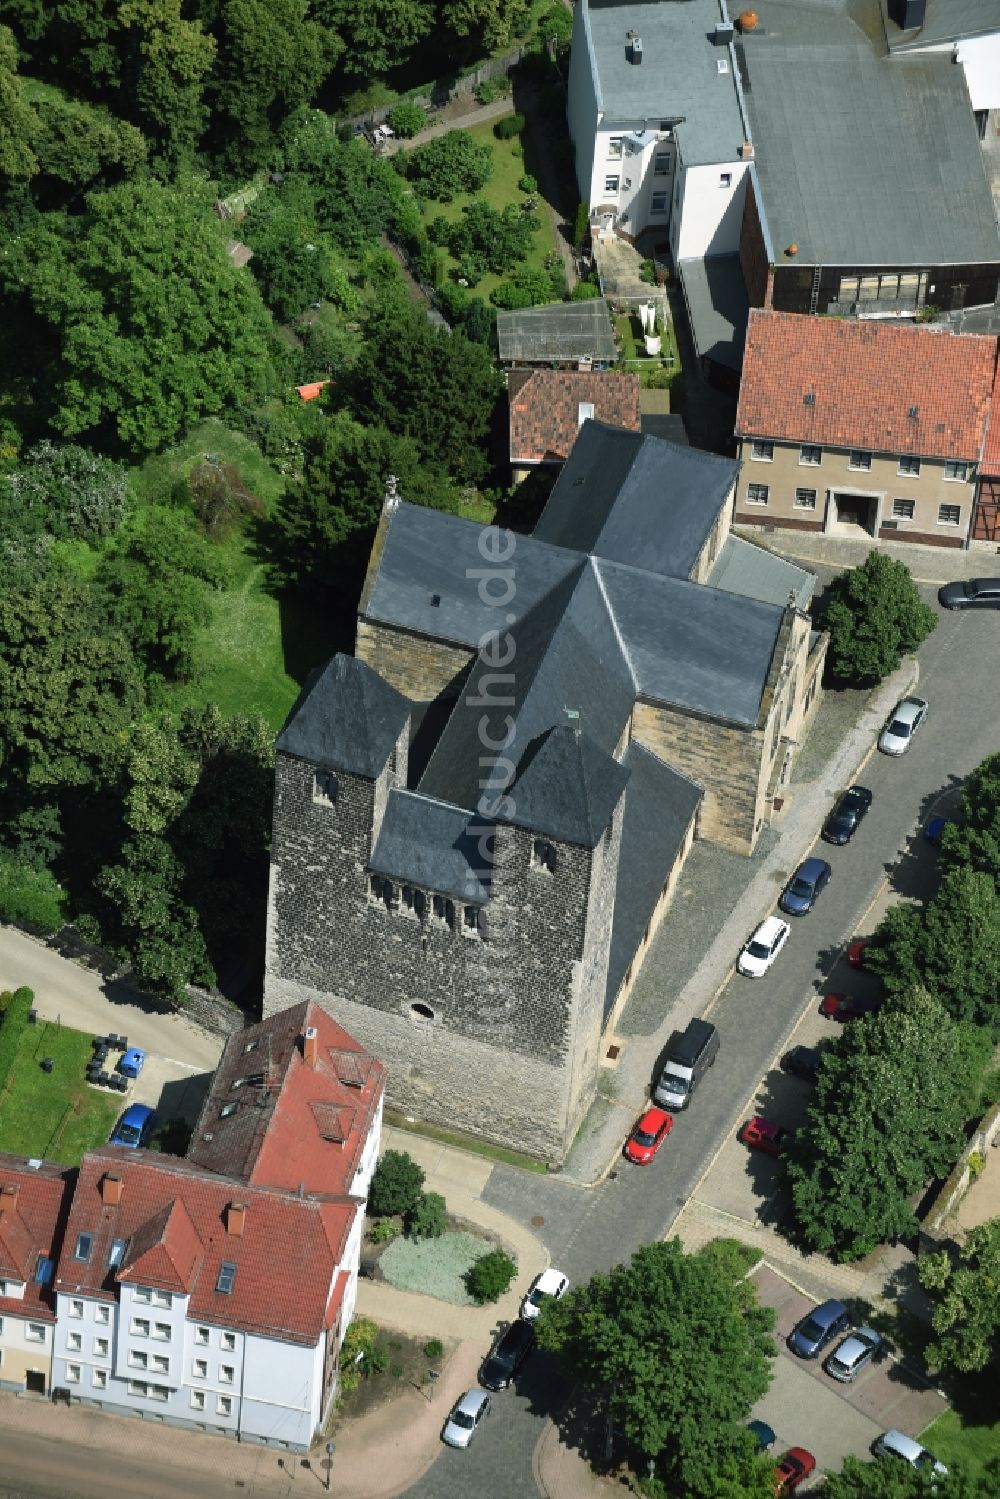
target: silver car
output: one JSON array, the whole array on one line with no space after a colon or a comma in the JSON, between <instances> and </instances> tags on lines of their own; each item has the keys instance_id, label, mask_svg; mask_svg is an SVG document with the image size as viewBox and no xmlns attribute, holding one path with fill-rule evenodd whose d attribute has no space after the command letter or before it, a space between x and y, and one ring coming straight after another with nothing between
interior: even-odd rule
<instances>
[{"instance_id":1,"label":"silver car","mask_svg":"<svg viewBox=\"0 0 1000 1499\"><path fill-rule=\"evenodd\" d=\"M928 703L919 697L909 696L899 702L890 716L878 741L878 749L891 756L901 756L908 748L913 737L928 712Z\"/></svg>"},{"instance_id":2,"label":"silver car","mask_svg":"<svg viewBox=\"0 0 1000 1499\"><path fill-rule=\"evenodd\" d=\"M872 1361L881 1349L884 1341L880 1333L869 1327L862 1327L847 1337L825 1361L824 1366L827 1373L840 1382L852 1382Z\"/></svg>"},{"instance_id":3,"label":"silver car","mask_svg":"<svg viewBox=\"0 0 1000 1499\"><path fill-rule=\"evenodd\" d=\"M442 1431L442 1440L447 1444L457 1448L466 1448L490 1410L491 1398L487 1391L474 1387L461 1396L451 1411Z\"/></svg>"},{"instance_id":4,"label":"silver car","mask_svg":"<svg viewBox=\"0 0 1000 1499\"><path fill-rule=\"evenodd\" d=\"M872 1451L877 1456L892 1456L901 1458L919 1471L930 1471L942 1475L947 1474L948 1469L917 1441L898 1429L891 1429L878 1437L872 1445Z\"/></svg>"}]
</instances>

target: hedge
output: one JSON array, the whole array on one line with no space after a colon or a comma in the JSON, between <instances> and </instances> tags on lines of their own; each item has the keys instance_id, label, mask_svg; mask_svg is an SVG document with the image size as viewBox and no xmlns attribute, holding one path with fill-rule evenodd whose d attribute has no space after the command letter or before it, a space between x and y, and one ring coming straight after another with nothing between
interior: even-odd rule
<instances>
[{"instance_id":1,"label":"hedge","mask_svg":"<svg viewBox=\"0 0 1000 1499\"><path fill-rule=\"evenodd\" d=\"M37 869L22 863L10 850L0 850L0 920L15 923L22 923L42 933L56 932L65 922L66 895L55 878L47 869Z\"/></svg>"},{"instance_id":2,"label":"hedge","mask_svg":"<svg viewBox=\"0 0 1000 1499\"><path fill-rule=\"evenodd\" d=\"M15 1064L21 1038L27 1024L28 1013L34 1003L34 992L26 986L15 991L0 1020L0 1094L5 1091Z\"/></svg>"}]
</instances>

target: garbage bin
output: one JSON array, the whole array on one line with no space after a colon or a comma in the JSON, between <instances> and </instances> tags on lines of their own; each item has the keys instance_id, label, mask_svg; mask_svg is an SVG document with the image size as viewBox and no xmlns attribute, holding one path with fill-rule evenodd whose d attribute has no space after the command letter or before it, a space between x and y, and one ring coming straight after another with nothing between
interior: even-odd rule
<instances>
[{"instance_id":1,"label":"garbage bin","mask_svg":"<svg viewBox=\"0 0 1000 1499\"><path fill-rule=\"evenodd\" d=\"M41 1067L44 1073L52 1073L54 1066L54 1059L51 1057L44 1057L41 1062Z\"/></svg>"},{"instance_id":2,"label":"garbage bin","mask_svg":"<svg viewBox=\"0 0 1000 1499\"><path fill-rule=\"evenodd\" d=\"M33 1025L37 1023L37 1010L34 1008L29 1009L27 1019L28 1023Z\"/></svg>"}]
</instances>

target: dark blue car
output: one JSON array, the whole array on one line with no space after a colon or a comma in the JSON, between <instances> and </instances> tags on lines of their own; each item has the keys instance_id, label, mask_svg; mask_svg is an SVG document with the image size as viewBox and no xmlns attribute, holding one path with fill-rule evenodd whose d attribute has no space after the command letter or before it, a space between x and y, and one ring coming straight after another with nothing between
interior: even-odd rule
<instances>
[{"instance_id":1,"label":"dark blue car","mask_svg":"<svg viewBox=\"0 0 1000 1499\"><path fill-rule=\"evenodd\" d=\"M812 857L802 863L780 897L779 906L786 913L798 916L806 914L811 908L831 877L831 866L824 860Z\"/></svg>"},{"instance_id":2,"label":"dark blue car","mask_svg":"<svg viewBox=\"0 0 1000 1499\"><path fill-rule=\"evenodd\" d=\"M136 1149L142 1148L148 1141L156 1122L156 1113L152 1108L142 1104L132 1104L125 1112L112 1133L108 1142Z\"/></svg>"},{"instance_id":3,"label":"dark blue car","mask_svg":"<svg viewBox=\"0 0 1000 1499\"><path fill-rule=\"evenodd\" d=\"M812 1359L817 1357L824 1347L851 1325L851 1316L846 1306L838 1300L831 1299L818 1306L796 1325L787 1342L792 1352L801 1358Z\"/></svg>"}]
</instances>

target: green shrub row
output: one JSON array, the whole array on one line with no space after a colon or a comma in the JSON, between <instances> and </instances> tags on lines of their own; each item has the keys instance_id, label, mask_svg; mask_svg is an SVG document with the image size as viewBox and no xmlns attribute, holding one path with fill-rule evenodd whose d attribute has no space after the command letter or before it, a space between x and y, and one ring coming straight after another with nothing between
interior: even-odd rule
<instances>
[{"instance_id":1,"label":"green shrub row","mask_svg":"<svg viewBox=\"0 0 1000 1499\"><path fill-rule=\"evenodd\" d=\"M22 1034L27 1024L28 1013L34 1002L33 990L22 986L14 992L4 1010L0 1023L0 1095L5 1091L14 1067Z\"/></svg>"}]
</instances>

